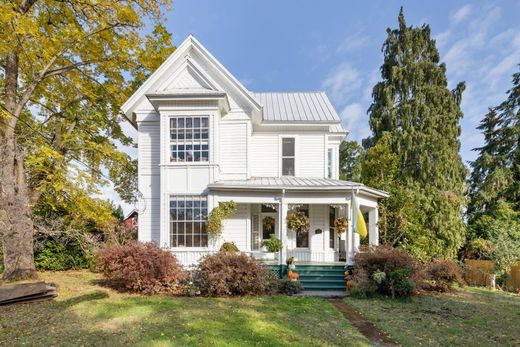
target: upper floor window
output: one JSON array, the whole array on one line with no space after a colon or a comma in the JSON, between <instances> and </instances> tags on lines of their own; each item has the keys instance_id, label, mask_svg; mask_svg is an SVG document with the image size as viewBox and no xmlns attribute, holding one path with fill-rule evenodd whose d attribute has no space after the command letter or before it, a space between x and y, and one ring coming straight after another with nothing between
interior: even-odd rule
<instances>
[{"instance_id":1,"label":"upper floor window","mask_svg":"<svg viewBox=\"0 0 520 347\"><path fill-rule=\"evenodd\" d=\"M327 151L327 176L328 178L332 178L333 176L333 149L331 148L330 147Z\"/></svg>"},{"instance_id":2,"label":"upper floor window","mask_svg":"<svg viewBox=\"0 0 520 347\"><path fill-rule=\"evenodd\" d=\"M209 160L209 116L191 116L189 117L174 117L170 118L170 151L171 155L170 160L173 162L204 162Z\"/></svg>"},{"instance_id":3,"label":"upper floor window","mask_svg":"<svg viewBox=\"0 0 520 347\"><path fill-rule=\"evenodd\" d=\"M295 176L295 138L282 138L282 176Z\"/></svg>"}]
</instances>

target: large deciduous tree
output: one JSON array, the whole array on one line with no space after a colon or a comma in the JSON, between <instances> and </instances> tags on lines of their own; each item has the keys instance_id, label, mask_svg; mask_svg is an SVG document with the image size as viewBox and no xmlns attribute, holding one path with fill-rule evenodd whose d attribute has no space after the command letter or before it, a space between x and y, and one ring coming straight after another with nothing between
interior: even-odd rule
<instances>
[{"instance_id":1,"label":"large deciduous tree","mask_svg":"<svg viewBox=\"0 0 520 347\"><path fill-rule=\"evenodd\" d=\"M383 46L384 61L381 70L382 81L376 84L373 90L373 102L369 109L372 135L363 142L373 160L364 164L363 178L365 182L390 191L390 198L385 202L386 216L382 217L383 228L387 236L392 238L391 242L409 250L418 257L427 258L433 256L455 256L464 238L465 228L462 220L463 190L466 171L459 154L460 120L462 116L460 104L464 84L460 83L453 92L448 89L445 64L440 63L440 56L427 24L420 27L406 26L402 8L398 17L399 26L396 30L387 29L387 38ZM374 156L379 152L384 154L386 163L378 162ZM396 167L386 173L382 168L392 166Z\"/></svg>"},{"instance_id":2,"label":"large deciduous tree","mask_svg":"<svg viewBox=\"0 0 520 347\"><path fill-rule=\"evenodd\" d=\"M57 206L96 191L99 184L106 183L106 175L113 181L116 189L126 200L131 200L135 186L135 162L127 155L116 148L118 144L130 144L131 140L124 135L120 126L121 118L119 107L141 81L173 51L170 34L161 25L161 9L169 0L131 0L125 1L103 0L13 0L0 3L0 108L0 233L4 253L5 279L34 277L32 206L42 201ZM146 21L155 25L155 32L144 37L141 33Z\"/></svg>"}]
</instances>

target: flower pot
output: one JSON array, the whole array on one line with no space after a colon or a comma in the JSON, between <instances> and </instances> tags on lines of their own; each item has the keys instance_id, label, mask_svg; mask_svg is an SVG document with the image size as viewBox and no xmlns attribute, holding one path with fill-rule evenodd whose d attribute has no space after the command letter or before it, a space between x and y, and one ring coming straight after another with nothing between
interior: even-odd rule
<instances>
[{"instance_id":1,"label":"flower pot","mask_svg":"<svg viewBox=\"0 0 520 347\"><path fill-rule=\"evenodd\" d=\"M288 267L289 270L295 270L296 266L295 264L289 264Z\"/></svg>"}]
</instances>

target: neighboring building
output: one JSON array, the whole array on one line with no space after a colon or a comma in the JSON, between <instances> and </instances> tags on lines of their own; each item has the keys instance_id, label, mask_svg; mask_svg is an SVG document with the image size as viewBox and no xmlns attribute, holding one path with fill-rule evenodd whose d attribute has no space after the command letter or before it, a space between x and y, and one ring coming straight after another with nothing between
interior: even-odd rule
<instances>
[{"instance_id":1,"label":"neighboring building","mask_svg":"<svg viewBox=\"0 0 520 347\"><path fill-rule=\"evenodd\" d=\"M337 262L347 257L351 263L359 243L359 236L351 228L339 238L332 229L335 217L348 215L352 194L356 193L363 212L368 213L369 243L378 244L377 201L388 194L358 183L339 180L339 146L346 133L335 110L323 92L265 93L250 92L217 61L193 36L189 36L177 49L129 99L121 108L138 131L138 162L140 199L139 240L156 242L162 247L172 250L184 265L195 264L202 256L218 250L223 241L234 242L241 251L261 257L261 241L273 233L284 242L278 261L284 264L287 257L293 256L301 262ZM204 227L207 215L219 202L231 200L237 202L237 212L224 222L224 231L219 239L209 239ZM285 221L288 210L297 207L310 217L310 233L299 233L289 230Z\"/></svg>"},{"instance_id":2,"label":"neighboring building","mask_svg":"<svg viewBox=\"0 0 520 347\"><path fill-rule=\"evenodd\" d=\"M130 229L136 231L134 232L138 232L138 214L137 210L133 209L123 220L122 223L125 227L130 228Z\"/></svg>"}]
</instances>

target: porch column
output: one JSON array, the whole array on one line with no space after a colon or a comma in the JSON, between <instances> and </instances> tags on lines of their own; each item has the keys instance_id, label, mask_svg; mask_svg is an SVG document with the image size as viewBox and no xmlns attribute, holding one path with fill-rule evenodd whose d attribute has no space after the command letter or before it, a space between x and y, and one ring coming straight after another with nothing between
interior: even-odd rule
<instances>
[{"instance_id":1,"label":"porch column","mask_svg":"<svg viewBox=\"0 0 520 347\"><path fill-rule=\"evenodd\" d=\"M346 205L346 217L349 221L348 225L346 241L346 261L347 265L353 265L354 263L354 257L355 253L354 248L354 235L353 222L354 224L353 215L351 209L351 204L347 204L349 205Z\"/></svg>"},{"instance_id":2,"label":"porch column","mask_svg":"<svg viewBox=\"0 0 520 347\"><path fill-rule=\"evenodd\" d=\"M369 244L375 246L379 245L379 241L378 220L378 209L377 207L369 211Z\"/></svg>"},{"instance_id":3,"label":"porch column","mask_svg":"<svg viewBox=\"0 0 520 347\"><path fill-rule=\"evenodd\" d=\"M279 233L278 237L282 242L282 248L279 254L279 265L285 264L287 257L287 241L288 243L287 234L287 227L286 218L288 210L288 206L283 196L280 198L279 209L279 219L278 217L279 223Z\"/></svg>"}]
</instances>

